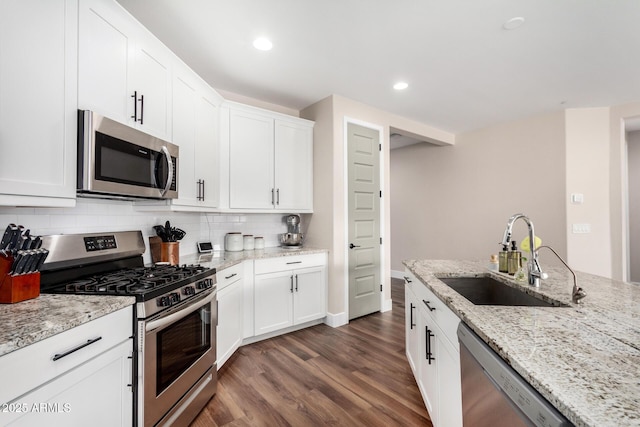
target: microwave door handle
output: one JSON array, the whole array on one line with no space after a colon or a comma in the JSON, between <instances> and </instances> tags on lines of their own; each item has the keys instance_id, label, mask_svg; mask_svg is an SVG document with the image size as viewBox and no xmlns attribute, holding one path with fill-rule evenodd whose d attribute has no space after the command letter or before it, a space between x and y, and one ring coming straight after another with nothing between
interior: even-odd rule
<instances>
[{"instance_id":1,"label":"microwave door handle","mask_svg":"<svg viewBox=\"0 0 640 427\"><path fill-rule=\"evenodd\" d=\"M170 153L169 152L166 146L163 146L161 150L165 156L167 162L168 172L167 180L165 184L165 186L161 194L163 197L168 192L173 180L173 164Z\"/></svg>"}]
</instances>

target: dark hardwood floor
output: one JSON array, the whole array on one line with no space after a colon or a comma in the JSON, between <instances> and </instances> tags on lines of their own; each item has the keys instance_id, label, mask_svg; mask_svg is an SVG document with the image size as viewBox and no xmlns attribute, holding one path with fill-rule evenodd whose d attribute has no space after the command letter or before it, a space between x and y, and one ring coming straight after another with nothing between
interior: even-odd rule
<instances>
[{"instance_id":1,"label":"dark hardwood floor","mask_svg":"<svg viewBox=\"0 0 640 427\"><path fill-rule=\"evenodd\" d=\"M337 328L320 325L242 347L236 352L219 373L217 394L192 423L191 427L228 426L407 426L432 426L405 355L404 334L404 285L402 280L392 279L393 311L369 315L352 321L347 325Z\"/></svg>"}]
</instances>

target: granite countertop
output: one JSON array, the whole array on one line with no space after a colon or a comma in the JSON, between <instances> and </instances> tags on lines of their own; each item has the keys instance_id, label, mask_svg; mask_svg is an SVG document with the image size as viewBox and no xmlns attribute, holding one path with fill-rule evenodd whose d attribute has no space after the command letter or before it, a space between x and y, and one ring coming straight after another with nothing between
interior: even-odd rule
<instances>
[{"instance_id":1,"label":"granite countertop","mask_svg":"<svg viewBox=\"0 0 640 427\"><path fill-rule=\"evenodd\" d=\"M572 276L565 268L542 266L549 278L542 281L540 288L529 287L527 283L517 282L503 274L490 272L482 262L443 260L410 260L403 262L414 275L431 290L516 371L573 423L578 426L640 426L640 286L578 272L578 284L588 295L580 304L571 303ZM476 306L443 283L437 277L470 277L486 274L525 288L528 293L539 293L543 299L552 299L565 303L568 307L536 307Z\"/></svg>"},{"instance_id":2,"label":"granite countertop","mask_svg":"<svg viewBox=\"0 0 640 427\"><path fill-rule=\"evenodd\" d=\"M37 298L13 304L0 304L0 322L2 326L0 333L0 356L37 342L44 339L125 307L135 304L135 297L70 295L42 294ZM273 248L267 248L259 250L235 252L225 252L210 254L192 254L181 257L179 262L186 264L199 263L207 267L222 270L246 260L287 256L302 255L325 252L327 250L304 247L295 249Z\"/></svg>"},{"instance_id":3,"label":"granite countertop","mask_svg":"<svg viewBox=\"0 0 640 427\"><path fill-rule=\"evenodd\" d=\"M180 257L180 263L191 264L200 264L206 267L215 268L220 271L246 260L250 260L288 256L307 255L318 253L324 253L328 250L318 248L306 247L287 249L280 247L271 247L263 249L246 251L230 252L217 252L209 254L191 254Z\"/></svg>"},{"instance_id":4,"label":"granite countertop","mask_svg":"<svg viewBox=\"0 0 640 427\"><path fill-rule=\"evenodd\" d=\"M135 304L135 297L42 294L39 297L13 304L0 304L0 322L3 326L0 330L0 356L27 346L95 319L131 305Z\"/></svg>"}]
</instances>

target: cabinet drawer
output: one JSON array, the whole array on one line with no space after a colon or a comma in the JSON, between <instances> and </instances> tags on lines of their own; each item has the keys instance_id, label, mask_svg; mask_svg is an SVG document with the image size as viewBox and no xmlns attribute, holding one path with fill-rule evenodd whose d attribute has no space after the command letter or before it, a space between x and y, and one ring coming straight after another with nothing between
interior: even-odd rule
<instances>
[{"instance_id":1,"label":"cabinet drawer","mask_svg":"<svg viewBox=\"0 0 640 427\"><path fill-rule=\"evenodd\" d=\"M284 256L275 258L261 259L255 261L255 274L260 274L283 271L318 266L322 266L326 265L326 253L321 253L319 254Z\"/></svg>"},{"instance_id":2,"label":"cabinet drawer","mask_svg":"<svg viewBox=\"0 0 640 427\"><path fill-rule=\"evenodd\" d=\"M414 287L414 291L418 300L418 304L425 309L428 314L440 328L448 340L454 345L455 349L459 351L459 346L457 336L457 328L460 320L446 304L441 300L430 290L424 284L417 282Z\"/></svg>"},{"instance_id":3,"label":"cabinet drawer","mask_svg":"<svg viewBox=\"0 0 640 427\"><path fill-rule=\"evenodd\" d=\"M218 292L238 280L242 279L244 269L242 261L240 263L216 272L216 276L217 286Z\"/></svg>"},{"instance_id":4,"label":"cabinet drawer","mask_svg":"<svg viewBox=\"0 0 640 427\"><path fill-rule=\"evenodd\" d=\"M0 389L0 402L8 402L52 379L72 369L132 337L133 333L133 310L131 306L86 323L23 348L10 353L0 358L0 377L5 384L12 384L8 387ZM95 341L83 347L78 348L91 341Z\"/></svg>"}]
</instances>

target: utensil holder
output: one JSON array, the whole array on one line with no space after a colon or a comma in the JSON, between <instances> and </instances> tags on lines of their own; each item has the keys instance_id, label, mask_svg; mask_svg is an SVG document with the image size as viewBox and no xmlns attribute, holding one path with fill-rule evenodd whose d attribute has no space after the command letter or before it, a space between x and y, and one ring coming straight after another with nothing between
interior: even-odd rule
<instances>
[{"instance_id":1,"label":"utensil holder","mask_svg":"<svg viewBox=\"0 0 640 427\"><path fill-rule=\"evenodd\" d=\"M167 262L171 265L178 265L180 257L179 254L179 242L162 242L160 246L160 258L161 262Z\"/></svg>"},{"instance_id":2,"label":"utensil holder","mask_svg":"<svg viewBox=\"0 0 640 427\"><path fill-rule=\"evenodd\" d=\"M13 257L0 256L0 276L2 279L0 286L0 303L4 304L11 303L15 303L30 299L37 298L40 293L40 273L38 272L13 276L9 273L14 261Z\"/></svg>"}]
</instances>

